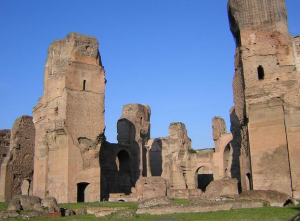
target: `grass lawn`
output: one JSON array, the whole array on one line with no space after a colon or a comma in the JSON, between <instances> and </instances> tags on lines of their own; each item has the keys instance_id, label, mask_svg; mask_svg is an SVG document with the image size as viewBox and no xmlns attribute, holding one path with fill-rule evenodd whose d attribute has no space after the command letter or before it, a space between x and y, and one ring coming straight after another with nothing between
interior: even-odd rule
<instances>
[{"instance_id":1,"label":"grass lawn","mask_svg":"<svg viewBox=\"0 0 300 221\"><path fill-rule=\"evenodd\" d=\"M300 206L295 206L291 207L286 207L282 208L272 207L267 207L252 209L245 209L225 211L212 212L183 214L163 215L157 216L146 214L138 215L134 215L133 218L126 219L122 218L122 220L145 220L157 220L167 218L176 218L179 220L197 220L206 221L219 220L234 221L238 220L247 221L253 220L262 221L286 221L295 215L300 212ZM117 203L107 202L104 203L100 202L95 203L83 203L65 204L61 204L58 206L70 209L85 208L88 206L97 207L95 206L116 207L128 207L131 211L137 209L137 203L115 202ZM77 215L79 216L74 216L58 218L54 219L48 218L32 218L29 220L51 221L49 220L66 221L79 221L98 220L101 218L97 218L93 215ZM0 203L0 211L6 210L7 203ZM114 218L114 215L111 215L106 219L111 220L121 220ZM186 203L186 201L178 200L173 200L177 203L181 204ZM25 220L23 219L15 219L11 218L6 220Z\"/></svg>"}]
</instances>

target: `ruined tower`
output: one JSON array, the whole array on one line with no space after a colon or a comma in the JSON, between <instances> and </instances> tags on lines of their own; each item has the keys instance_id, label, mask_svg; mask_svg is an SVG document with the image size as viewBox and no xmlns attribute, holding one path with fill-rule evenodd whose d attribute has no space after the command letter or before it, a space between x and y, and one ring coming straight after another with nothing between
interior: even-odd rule
<instances>
[{"instance_id":1,"label":"ruined tower","mask_svg":"<svg viewBox=\"0 0 300 221\"><path fill-rule=\"evenodd\" d=\"M291 37L287 25L287 12L284 0L228 0L228 12L231 31L236 41L235 72L233 83L235 109L231 110L232 128L235 144L241 146L241 157L240 155L242 189L267 190L271 189L286 193L300 199L300 172L297 166L300 159L299 151L300 129L299 76L299 69L297 69L297 60L299 64L299 45L297 50L296 40Z\"/></svg>"},{"instance_id":2,"label":"ruined tower","mask_svg":"<svg viewBox=\"0 0 300 221\"><path fill-rule=\"evenodd\" d=\"M33 194L42 198L49 196L55 197L59 203L83 201L88 202L100 200L100 177L99 154L100 148L104 138L104 132L105 128L104 119L104 106L105 74L98 48L98 41L93 37L83 35L75 33L70 33L66 39L57 40L52 43L48 51L48 56L45 69L44 82L44 92L38 103L33 109L34 123L36 131L34 169L34 187Z\"/></svg>"}]
</instances>

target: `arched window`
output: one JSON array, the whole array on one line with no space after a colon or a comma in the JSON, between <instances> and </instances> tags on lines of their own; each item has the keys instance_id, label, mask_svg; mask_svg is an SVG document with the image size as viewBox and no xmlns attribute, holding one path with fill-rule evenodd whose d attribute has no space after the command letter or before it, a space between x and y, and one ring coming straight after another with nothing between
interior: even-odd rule
<instances>
[{"instance_id":1,"label":"arched window","mask_svg":"<svg viewBox=\"0 0 300 221\"><path fill-rule=\"evenodd\" d=\"M262 65L258 66L257 70L258 74L258 80L264 80L264 70L262 66L260 66Z\"/></svg>"},{"instance_id":2,"label":"arched window","mask_svg":"<svg viewBox=\"0 0 300 221\"><path fill-rule=\"evenodd\" d=\"M83 83L83 91L87 90L86 89L86 80L84 80Z\"/></svg>"}]
</instances>

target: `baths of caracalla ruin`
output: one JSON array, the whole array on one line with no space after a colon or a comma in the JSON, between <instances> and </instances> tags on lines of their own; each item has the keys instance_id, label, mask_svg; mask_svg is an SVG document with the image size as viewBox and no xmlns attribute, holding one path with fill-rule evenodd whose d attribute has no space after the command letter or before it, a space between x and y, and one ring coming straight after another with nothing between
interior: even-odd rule
<instances>
[{"instance_id":1,"label":"baths of caracalla ruin","mask_svg":"<svg viewBox=\"0 0 300 221\"><path fill-rule=\"evenodd\" d=\"M105 200L139 201L159 196L167 196L173 198L190 198L197 197L212 198L225 194L236 194L251 190L275 190L300 200L300 171L297 166L300 161L300 111L299 88L300 66L300 36L291 37L287 23L287 13L284 0L228 0L228 15L231 31L235 39L236 45L233 82L234 106L230 109L231 131L227 133L224 119L215 116L212 121L214 148L193 151L185 125L180 122L170 123L168 136L155 138L150 137L150 122L151 110L149 106L135 103L124 105L121 115L117 123L117 143L109 143L105 137L104 106L106 78L98 47L98 41L93 37L75 33L68 34L66 38L54 41L49 47L44 76L44 92L33 110L33 117L23 116L16 120L11 130L0 130L0 177L0 201L11 200L16 195L33 195L42 198L49 196L55 197L59 203L90 202Z\"/></svg>"}]
</instances>

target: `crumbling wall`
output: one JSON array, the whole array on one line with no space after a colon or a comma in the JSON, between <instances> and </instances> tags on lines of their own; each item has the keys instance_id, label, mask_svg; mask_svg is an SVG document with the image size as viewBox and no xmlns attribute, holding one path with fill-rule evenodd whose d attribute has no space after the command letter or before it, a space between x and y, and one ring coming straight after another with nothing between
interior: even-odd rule
<instances>
[{"instance_id":1,"label":"crumbling wall","mask_svg":"<svg viewBox=\"0 0 300 221\"><path fill-rule=\"evenodd\" d=\"M166 180L161 177L142 177L137 181L136 186L136 192L137 198L141 200L145 200L156 197L161 196L166 196L167 194L168 184Z\"/></svg>"},{"instance_id":2,"label":"crumbling wall","mask_svg":"<svg viewBox=\"0 0 300 221\"><path fill-rule=\"evenodd\" d=\"M171 195L175 194L185 196L183 197L194 196L200 193L198 189L205 191L205 187L214 179L214 170L213 161L214 149L206 149L194 151L191 147L191 141L187 134L186 126L180 122L170 123L169 130L169 136L167 137L150 139L145 147L146 154L145 156L148 170L147 172L147 176L160 176L169 182L169 187L172 191ZM219 125L218 130L223 132L225 129L224 125ZM192 191L194 188L195 192Z\"/></svg>"},{"instance_id":3,"label":"crumbling wall","mask_svg":"<svg viewBox=\"0 0 300 221\"><path fill-rule=\"evenodd\" d=\"M49 47L44 78L44 93L37 105L33 109L34 122L36 130L35 153L34 194L42 198L49 196L54 196L59 203L66 202L77 202L79 198L84 198L84 201L95 201L100 200L100 175L99 154L101 145L105 141L104 134L105 126L104 122L105 72L101 62L101 58L98 49L98 41L94 37L73 33L69 33L67 38L54 41Z\"/></svg>"},{"instance_id":4,"label":"crumbling wall","mask_svg":"<svg viewBox=\"0 0 300 221\"><path fill-rule=\"evenodd\" d=\"M238 159L234 158L233 157L233 149L230 143L231 142L233 137L231 133L227 133L225 121L220 117L214 117L212 120L212 126L213 138L215 147L215 151L213 155L214 176L214 180L218 180L223 178L226 177L233 177L233 174L231 173L231 169L233 166L237 166L237 163Z\"/></svg>"},{"instance_id":5,"label":"crumbling wall","mask_svg":"<svg viewBox=\"0 0 300 221\"><path fill-rule=\"evenodd\" d=\"M33 178L34 148L35 131L34 126L32 121L32 117L26 116L22 116L16 120L12 128L11 134L11 138L9 150L6 157L1 166L1 186L0 193L1 201L11 200L14 196L19 195L31 195L32 193Z\"/></svg>"},{"instance_id":6,"label":"crumbling wall","mask_svg":"<svg viewBox=\"0 0 300 221\"><path fill-rule=\"evenodd\" d=\"M162 164L163 166L162 177L169 181L170 185L170 188L177 189L183 189L194 188L195 184L194 183L194 176L191 177L189 173L190 171L191 164L190 158L189 149L191 149L191 141L187 135L187 131L184 124L179 122L175 122L170 124L169 129L169 136L166 138L161 138L162 146L162 160L163 158Z\"/></svg>"},{"instance_id":7,"label":"crumbling wall","mask_svg":"<svg viewBox=\"0 0 300 221\"><path fill-rule=\"evenodd\" d=\"M137 180L144 174L147 174L147 168L145 154L146 154L144 146L150 137L150 117L151 111L149 106L138 104L128 104L123 107L121 118L117 121L118 144L113 144L106 142L102 145L100 152L101 178L101 199L110 199L111 197L124 196L132 193L132 189L136 184Z\"/></svg>"},{"instance_id":8,"label":"crumbling wall","mask_svg":"<svg viewBox=\"0 0 300 221\"><path fill-rule=\"evenodd\" d=\"M0 164L1 166L3 162L6 157L9 150L10 143L11 131L12 130L0 130ZM1 169L0 171L0 178L1 176Z\"/></svg>"},{"instance_id":9,"label":"crumbling wall","mask_svg":"<svg viewBox=\"0 0 300 221\"><path fill-rule=\"evenodd\" d=\"M5 130L0 130L0 164L1 166L3 162L6 157L9 150L10 143L11 131L12 130L3 129ZM0 171L0 181L1 179L1 169ZM0 191L1 189L1 181L0 183Z\"/></svg>"},{"instance_id":10,"label":"crumbling wall","mask_svg":"<svg viewBox=\"0 0 300 221\"><path fill-rule=\"evenodd\" d=\"M296 65L298 73L300 73L300 38L299 36L295 36L293 39L294 53L295 55ZM298 76L299 78L299 75Z\"/></svg>"}]
</instances>

